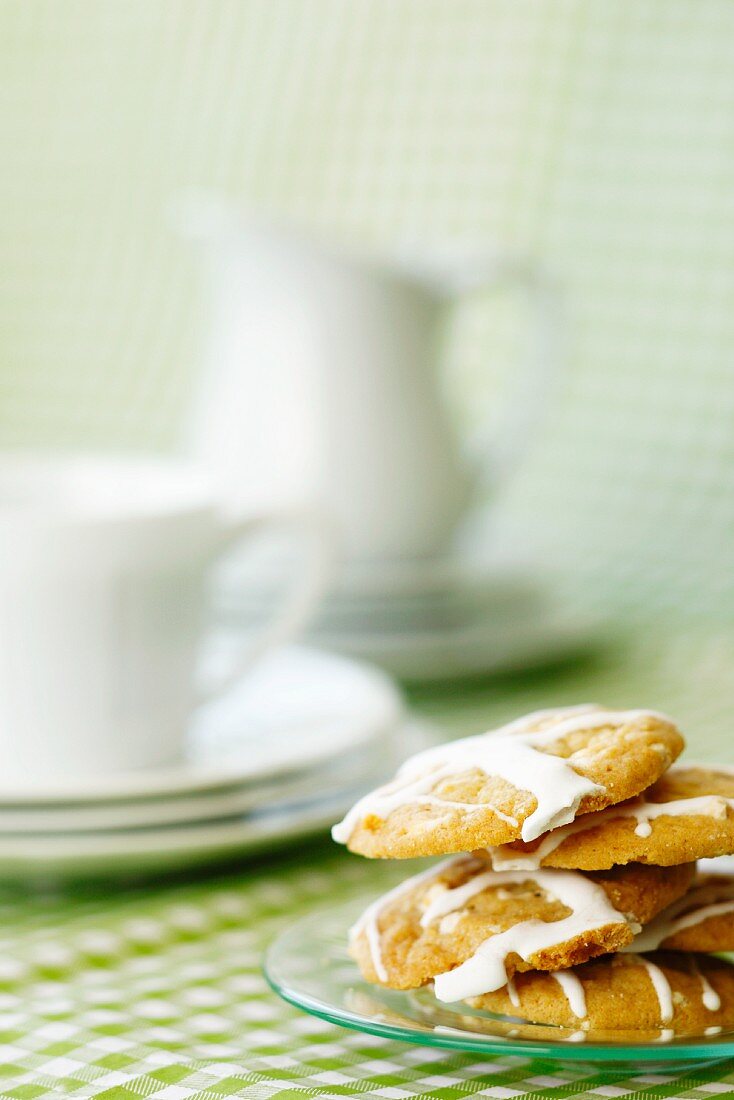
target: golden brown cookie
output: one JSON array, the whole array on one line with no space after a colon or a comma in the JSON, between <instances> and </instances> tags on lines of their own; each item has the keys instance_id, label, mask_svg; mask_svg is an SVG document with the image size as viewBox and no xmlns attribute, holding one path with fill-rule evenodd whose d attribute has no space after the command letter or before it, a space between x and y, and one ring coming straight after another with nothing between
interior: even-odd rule
<instances>
[{"instance_id":1,"label":"golden brown cookie","mask_svg":"<svg viewBox=\"0 0 734 1100\"><path fill-rule=\"evenodd\" d=\"M593 874L563 871L493 872L485 852L451 858L411 878L371 905L351 931L351 951L367 980L398 989L416 988L434 979L437 997L451 1002L500 987L513 972L530 969L557 970L625 946L659 911L685 892L693 877L693 864L666 869L633 865Z\"/></svg>"},{"instance_id":2,"label":"golden brown cookie","mask_svg":"<svg viewBox=\"0 0 734 1100\"><path fill-rule=\"evenodd\" d=\"M636 938L630 949L640 953L660 948L686 951L707 952L734 951L734 875L699 875L687 893L660 912L642 931Z\"/></svg>"},{"instance_id":3,"label":"golden brown cookie","mask_svg":"<svg viewBox=\"0 0 734 1100\"><path fill-rule=\"evenodd\" d=\"M669 866L702 858L734 853L734 771L721 768L674 766L640 797L587 816L552 832L529 844L514 841L493 852L493 861L496 868L529 867L555 867L594 870L632 862Z\"/></svg>"},{"instance_id":4,"label":"golden brown cookie","mask_svg":"<svg viewBox=\"0 0 734 1100\"><path fill-rule=\"evenodd\" d=\"M573 821L575 817L613 805L640 793L658 778L680 754L685 742L672 721L651 711L607 711L592 705L533 713L498 730L428 749L402 764L394 781L364 797L331 832L335 840L368 857L399 858L450 853L503 844L518 838L531 841L550 829Z\"/></svg>"},{"instance_id":5,"label":"golden brown cookie","mask_svg":"<svg viewBox=\"0 0 734 1100\"><path fill-rule=\"evenodd\" d=\"M572 969L551 974L537 971L519 974L506 987L470 1000L473 1007L538 1023L594 1030L638 1030L662 1028L691 1035L714 1034L734 1026L734 966L718 958L681 952L655 952L648 955L616 954L592 961Z\"/></svg>"}]
</instances>

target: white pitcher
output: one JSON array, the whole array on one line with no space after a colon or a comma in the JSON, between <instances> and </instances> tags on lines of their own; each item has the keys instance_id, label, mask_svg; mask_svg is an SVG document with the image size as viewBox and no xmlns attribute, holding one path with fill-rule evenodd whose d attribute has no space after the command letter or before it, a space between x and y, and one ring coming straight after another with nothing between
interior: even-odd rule
<instances>
[{"instance_id":1,"label":"white pitcher","mask_svg":"<svg viewBox=\"0 0 734 1100\"><path fill-rule=\"evenodd\" d=\"M555 295L539 268L519 258L463 249L428 251L422 259L395 257L390 266L357 259L296 233L241 216L223 203L200 196L178 206L186 231L203 245L209 313L204 368L191 407L185 435L188 454L214 471L230 504L237 508L316 500L336 519L346 562L381 562L437 557L445 552L470 499L473 477L459 450L437 381L438 328L455 297L483 289L519 289L527 299L533 330L532 353L515 388L517 399L510 403L503 437L488 460L494 476L503 476L525 444L555 362Z\"/></svg>"}]
</instances>

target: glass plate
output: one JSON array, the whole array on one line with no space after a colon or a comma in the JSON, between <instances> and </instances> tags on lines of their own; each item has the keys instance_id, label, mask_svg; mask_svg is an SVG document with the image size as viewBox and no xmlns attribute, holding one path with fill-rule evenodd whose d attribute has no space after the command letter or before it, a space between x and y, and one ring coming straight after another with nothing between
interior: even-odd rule
<instances>
[{"instance_id":1,"label":"glass plate","mask_svg":"<svg viewBox=\"0 0 734 1100\"><path fill-rule=\"evenodd\" d=\"M334 1024L391 1039L440 1048L491 1055L518 1055L561 1061L566 1060L643 1065L698 1062L734 1057L734 1031L704 1038L673 1034L669 1030L640 1032L595 1032L532 1024L455 1004L440 1004L428 989L404 993L365 983L347 952L348 929L372 898L312 914L287 928L268 949L263 967L271 987L288 1002Z\"/></svg>"}]
</instances>

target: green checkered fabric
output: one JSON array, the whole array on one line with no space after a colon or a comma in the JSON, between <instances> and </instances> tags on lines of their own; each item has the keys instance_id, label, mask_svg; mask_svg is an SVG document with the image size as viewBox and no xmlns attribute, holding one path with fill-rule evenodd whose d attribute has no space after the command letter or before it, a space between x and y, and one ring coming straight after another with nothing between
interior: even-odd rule
<instances>
[{"instance_id":1,"label":"green checkered fabric","mask_svg":"<svg viewBox=\"0 0 734 1100\"><path fill-rule=\"evenodd\" d=\"M394 1043L339 1029L290 1008L269 991L260 972L261 953L268 940L296 914L383 884L396 869L376 868L356 859L320 852L305 867L302 855L204 883L108 894L78 891L72 898L2 899L3 944L10 951L0 959L0 1095L18 1100L63 1096L112 1100L219 1100L227 1095L261 1100L271 1098L372 1096L389 1100L418 1096L444 1100L477 1095L506 1100L519 1096L570 1097L713 1097L734 1091L734 1081L716 1065L685 1072L612 1072L583 1065L560 1067L517 1057L486 1059Z\"/></svg>"},{"instance_id":2,"label":"green checkered fabric","mask_svg":"<svg viewBox=\"0 0 734 1100\"><path fill-rule=\"evenodd\" d=\"M523 553L557 571L570 600L638 623L633 642L619 636L573 669L413 697L417 707L458 731L475 731L535 706L583 700L659 707L678 716L698 756L734 760L729 723L734 712L734 590L729 559L734 518L734 310L734 4L727 0L5 0L0 5L0 446L43 444L165 449L174 445L196 367L201 325L195 260L165 222L168 199L182 186L208 187L371 250L388 252L397 234L429 242L458 236L540 256L565 288L567 323L566 370L522 469L477 529L501 553ZM290 863L261 864L219 881L133 890L91 889L3 898L0 967L0 1086L3 1096L206 1098L470 1096L709 1097L734 1095L734 1077L722 1065L684 1074L633 1074L446 1055L346 1033L295 1012L266 991L258 969L262 947L277 929L310 906L376 886L396 872L314 849ZM517 361L518 331L508 304L476 301L458 313L446 361L446 383L469 449L499 421L503 384Z\"/></svg>"},{"instance_id":3,"label":"green checkered fabric","mask_svg":"<svg viewBox=\"0 0 734 1100\"><path fill-rule=\"evenodd\" d=\"M28 895L6 889L0 896L0 1095L18 1100L65 1096L131 1100L134 1096L168 1100L212 1100L231 1095L259 1100L272 1098L373 1096L382 1100L416 1096L445 1100L476 1095L508 1100L522 1096L607 1098L710 1097L734 1095L734 1068L720 1063L682 1072L672 1066L663 1071L617 1070L583 1064L553 1065L517 1057L481 1058L395 1043L342 1030L292 1009L269 991L259 970L263 949L282 927L311 909L382 891L405 874L405 867L371 863L336 849L328 842L308 842L308 849L193 883L173 882L134 888L88 884L55 891L50 882ZM622 704L637 698L673 699L675 711L693 714L693 700L700 691L707 701L690 727L691 754L734 760L728 723L734 708L734 639L707 633L672 648L660 637L623 645L594 662L549 675L521 676L490 689L477 687L452 704L425 695L413 701L422 712L449 719L458 733L544 703L591 697Z\"/></svg>"}]
</instances>

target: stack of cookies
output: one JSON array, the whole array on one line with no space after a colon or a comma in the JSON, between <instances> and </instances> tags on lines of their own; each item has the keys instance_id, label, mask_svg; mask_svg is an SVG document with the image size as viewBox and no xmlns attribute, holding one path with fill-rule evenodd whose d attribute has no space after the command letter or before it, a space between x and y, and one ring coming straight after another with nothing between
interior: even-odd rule
<instances>
[{"instance_id":1,"label":"stack of cookies","mask_svg":"<svg viewBox=\"0 0 734 1100\"><path fill-rule=\"evenodd\" d=\"M459 1002L531 1022L585 1030L661 1031L663 1037L717 1034L734 1026L734 966L710 953L734 949L734 875L697 873L695 860L734 853L734 770L704 766L672 766L685 746L680 732L668 717L646 710L613 711L588 705L533 713L498 730L431 748L406 761L393 781L361 799L333 831L334 838L363 856L385 858L450 855L373 902L351 931L351 950L366 980L403 991L431 984L439 1002Z\"/></svg>"}]
</instances>

